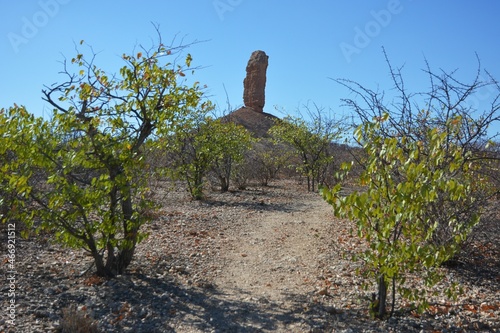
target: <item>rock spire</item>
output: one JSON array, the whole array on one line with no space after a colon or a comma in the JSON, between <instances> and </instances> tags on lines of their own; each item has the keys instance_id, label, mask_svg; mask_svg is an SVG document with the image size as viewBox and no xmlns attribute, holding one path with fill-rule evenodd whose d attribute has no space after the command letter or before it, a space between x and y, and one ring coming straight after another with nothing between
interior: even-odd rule
<instances>
[{"instance_id":1,"label":"rock spire","mask_svg":"<svg viewBox=\"0 0 500 333\"><path fill-rule=\"evenodd\" d=\"M266 70L268 66L268 57L265 52L259 50L252 53L246 68L246 77L243 82L244 86L244 91L243 98L245 107L250 108L258 112L263 112L265 101Z\"/></svg>"}]
</instances>

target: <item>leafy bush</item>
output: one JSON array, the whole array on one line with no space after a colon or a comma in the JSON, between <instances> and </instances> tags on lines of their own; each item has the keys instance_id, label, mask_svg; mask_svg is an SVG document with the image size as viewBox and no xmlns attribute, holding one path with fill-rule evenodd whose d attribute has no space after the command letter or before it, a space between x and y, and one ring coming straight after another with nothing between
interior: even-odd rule
<instances>
[{"instance_id":1,"label":"leafy bush","mask_svg":"<svg viewBox=\"0 0 500 333\"><path fill-rule=\"evenodd\" d=\"M336 216L356 221L358 235L366 240L370 247L360 255L366 265L364 273L378 282L378 296L374 301L371 308L375 316L382 318L386 317L387 291L391 281L393 287L391 316L394 311L396 288L403 297L416 302L420 310L428 305L425 290L416 290L404 286L407 274L417 272L422 275L425 285L432 286L442 279L436 268L456 254L474 226L479 222L481 210L476 208L476 198L471 194L486 184L476 167L459 146L448 144L447 135L459 131L463 121L458 117L449 121L445 131L441 128L429 128L425 134L425 141L414 141L405 136L389 138L380 135L380 128L385 121L389 121L388 113L380 117L359 127L356 132L357 140L362 144L367 156L366 167L359 180L366 190L355 192L343 198L340 194L340 183L331 190L323 189L324 198L333 206ZM444 231L449 235L444 242L436 242L436 237L441 238ZM437 202L442 206L438 215L434 210ZM454 289L450 288L447 293L452 296Z\"/></svg>"},{"instance_id":2,"label":"leafy bush","mask_svg":"<svg viewBox=\"0 0 500 333\"><path fill-rule=\"evenodd\" d=\"M213 128L215 139L213 143L217 148L217 152L214 159L210 172L218 180L221 192L224 192L229 190L230 181L233 177L236 165L243 163L245 155L251 148L252 144L255 140L245 128L230 121L218 120Z\"/></svg>"},{"instance_id":3,"label":"leafy bush","mask_svg":"<svg viewBox=\"0 0 500 333\"><path fill-rule=\"evenodd\" d=\"M173 161L172 170L175 177L185 180L192 198L196 200L202 199L204 195L203 190L206 178L211 171L214 180L219 182L221 191L228 191L234 164L240 162L243 158L245 151L250 148L252 137L246 129L234 123L212 118L201 113L196 115L191 119L187 119L182 129L169 139L167 150L172 152Z\"/></svg>"},{"instance_id":4,"label":"leafy bush","mask_svg":"<svg viewBox=\"0 0 500 333\"><path fill-rule=\"evenodd\" d=\"M294 149L295 153L301 161L296 167L297 171L307 178L308 191L315 191L317 185L323 185L328 170L334 161L334 157L331 153L331 146L335 140L339 140L344 131L342 122L344 120L336 121L326 116L321 108L315 105L316 111L312 112L307 105L305 107L310 119L306 119L302 116L298 117L288 116L281 120L277 120L275 125L268 131L277 142L284 143L290 146Z\"/></svg>"},{"instance_id":5,"label":"leafy bush","mask_svg":"<svg viewBox=\"0 0 500 333\"><path fill-rule=\"evenodd\" d=\"M140 175L144 166L143 152L148 139L154 135L163 136L177 131L176 124L194 109L205 109L208 103L201 103L201 94L197 82L192 88L181 84L184 67L167 62L173 56L175 60L184 47L180 46L168 48L160 40L159 44L148 50L131 55L123 54L124 65L118 74L110 75L94 64L95 54L87 57L80 53L71 60L71 66L76 67L73 73L64 62L65 82L47 87L43 92L45 100L55 108L51 121L32 116L24 108L17 105L0 113L0 156L9 151L16 151L16 158L2 166L0 184L8 184L8 190L17 194L17 207L22 207L28 198L37 206L15 212L17 217L29 224L40 222L40 228L53 231L58 240L65 245L86 249L93 257L98 275L111 277L123 273L132 260L136 246L146 235L140 232L141 226L148 221L148 214L143 214L152 206L145 196L147 190L146 177ZM185 67L189 68L192 59L189 53L185 58ZM33 179L34 174L42 175L40 179Z\"/></svg>"}]
</instances>

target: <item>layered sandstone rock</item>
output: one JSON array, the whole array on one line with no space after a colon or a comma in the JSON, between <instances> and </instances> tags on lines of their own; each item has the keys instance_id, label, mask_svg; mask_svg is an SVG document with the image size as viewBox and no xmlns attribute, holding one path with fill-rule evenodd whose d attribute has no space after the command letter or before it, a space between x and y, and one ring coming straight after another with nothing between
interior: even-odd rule
<instances>
[{"instance_id":1,"label":"layered sandstone rock","mask_svg":"<svg viewBox=\"0 0 500 333\"><path fill-rule=\"evenodd\" d=\"M243 98L245 107L250 108L258 112L263 112L265 101L266 70L268 66L268 57L264 51L254 51L249 60L246 69L246 77L244 80L244 91Z\"/></svg>"}]
</instances>

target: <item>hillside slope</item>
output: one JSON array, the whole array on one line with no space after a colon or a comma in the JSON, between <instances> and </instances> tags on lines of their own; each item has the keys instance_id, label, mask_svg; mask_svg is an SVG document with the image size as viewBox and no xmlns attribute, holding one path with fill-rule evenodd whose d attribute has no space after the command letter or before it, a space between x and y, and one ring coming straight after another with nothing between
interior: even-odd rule
<instances>
[{"instance_id":1,"label":"hillside slope","mask_svg":"<svg viewBox=\"0 0 500 333\"><path fill-rule=\"evenodd\" d=\"M250 108L246 107L243 107L223 117L224 118L241 125L251 132L255 136L259 138L269 137L267 132L274 124L275 120L279 118L271 114L263 112L257 112Z\"/></svg>"}]
</instances>

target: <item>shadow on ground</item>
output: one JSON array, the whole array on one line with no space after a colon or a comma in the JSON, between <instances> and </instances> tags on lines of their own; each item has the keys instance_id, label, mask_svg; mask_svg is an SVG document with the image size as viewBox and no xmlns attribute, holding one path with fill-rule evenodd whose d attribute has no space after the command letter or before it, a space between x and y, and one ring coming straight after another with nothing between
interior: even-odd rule
<instances>
[{"instance_id":1,"label":"shadow on ground","mask_svg":"<svg viewBox=\"0 0 500 333\"><path fill-rule=\"evenodd\" d=\"M100 287L108 296L109 308L96 311L95 318L110 312L116 313L115 323L117 331L125 329L135 332L175 332L179 331L210 332L239 332L243 333L258 332L286 331L287 327L292 327L299 325L309 328L321 329L325 327L327 312L317 315L310 316L311 309L304 305L307 301L307 295L288 295L286 305L274 303L264 297L256 299L241 291L235 290L231 291L232 296L219 291L216 286L186 288L182 285L177 285L168 279L148 277L142 274L133 273L105 283ZM129 314L122 310L125 303L129 305L131 310ZM234 300L234 294L241 295L240 299ZM126 318L130 315L130 320L120 320L120 316Z\"/></svg>"}]
</instances>

